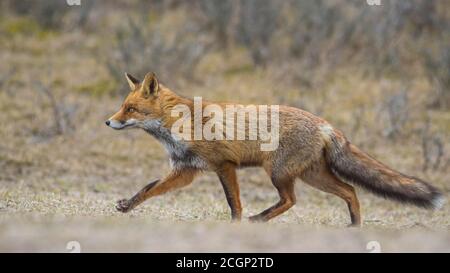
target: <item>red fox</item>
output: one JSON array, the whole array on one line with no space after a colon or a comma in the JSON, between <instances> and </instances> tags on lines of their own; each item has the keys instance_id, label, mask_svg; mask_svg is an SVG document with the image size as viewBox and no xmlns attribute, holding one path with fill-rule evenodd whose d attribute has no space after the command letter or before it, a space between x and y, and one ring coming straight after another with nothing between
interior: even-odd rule
<instances>
[{"instance_id":1,"label":"red fox","mask_svg":"<svg viewBox=\"0 0 450 273\"><path fill-rule=\"evenodd\" d=\"M444 204L444 198L438 189L420 179L397 172L371 157L350 143L340 131L334 128L326 121L308 112L288 106L279 106L278 121L279 126L278 147L270 151L264 151L260 148L261 140L230 140L226 139L216 140L185 140L174 136L170 128L180 119L171 113L178 104L195 112L193 100L180 96L161 84L154 73L148 73L142 82L129 74L125 75L131 90L118 112L106 121L106 125L117 130L128 128L141 128L154 137L164 145L169 155L172 171L163 179L154 181L146 186L131 198L118 201L116 208L123 213L128 212L149 198L189 185L197 174L203 171L215 171L223 187L233 220L240 220L242 216L239 186L236 175L236 169L251 166L261 166L269 176L280 197L277 203L260 213L250 217L250 221L267 221L283 213L292 207L296 202L294 183L297 178L318 189L342 198L348 206L352 226L361 226L360 205L353 186L359 186L379 196L425 208L439 209ZM229 103L217 103L219 107L226 108ZM213 103L204 101L203 110ZM201 119L203 125L208 122L208 118ZM243 128L249 128L248 119Z\"/></svg>"}]
</instances>

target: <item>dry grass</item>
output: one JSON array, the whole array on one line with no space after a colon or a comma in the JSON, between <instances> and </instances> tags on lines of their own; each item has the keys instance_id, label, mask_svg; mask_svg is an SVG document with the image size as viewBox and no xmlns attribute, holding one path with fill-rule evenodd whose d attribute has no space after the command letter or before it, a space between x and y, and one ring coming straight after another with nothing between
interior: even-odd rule
<instances>
[{"instance_id":1,"label":"dry grass","mask_svg":"<svg viewBox=\"0 0 450 273\"><path fill-rule=\"evenodd\" d=\"M219 182L215 174L207 173L197 178L193 186L149 200L130 214L122 215L114 210L115 201L132 195L153 178L163 177L170 169L163 149L154 139L140 131L116 132L102 124L120 105L122 97L111 95L116 85L95 53L108 45L103 36L89 35L76 30L71 33L52 33L38 36L18 35L2 39L0 75L10 75L0 86L0 208L0 251L65 251L66 241L79 240L83 251L364 251L367 241L379 240L383 251L449 251L450 205L446 205L439 211L427 211L383 200L363 192L359 193L365 222L362 230L344 229L349 220L345 203L337 198L314 190L299 181L297 185L298 204L293 208L269 224L229 223L229 211ZM289 67L252 68L252 60L237 46L224 55L212 52L202 58L194 74L194 79L177 84L177 92L187 96L202 96L208 99L258 103L285 104L305 108L324 117L347 134L352 141L371 154L402 172L421 177L440 187L448 196L450 176L449 167L450 112L443 109L432 110L425 107L431 89L425 77L409 79L386 77L382 80L369 77L350 65L328 73L299 71ZM245 217L256 213L273 204L278 198L264 172L258 169L239 170ZM408 118L397 136L391 139L384 136L383 131L389 124L382 107L387 99L406 86L408 91ZM423 164L421 131L426 121L430 121L430 132L442 138L445 153L439 166L426 172L422 171ZM74 127L58 135L54 129L54 115L48 99L36 90L36 80L51 89L60 107L68 113ZM172 87L170 75L160 75L167 86Z\"/></svg>"},{"instance_id":2,"label":"dry grass","mask_svg":"<svg viewBox=\"0 0 450 273\"><path fill-rule=\"evenodd\" d=\"M0 191L0 251L65 251L65 242L72 240L80 240L84 251L366 251L365 244L371 240L379 240L384 251L449 251L448 236L450 208L447 204L442 210L434 212L404 206L359 192L365 221L363 229L358 231L344 229L349 220L345 203L336 197L319 192L300 182L297 186L298 205L268 225L229 224L229 211L219 182L215 174L207 173L201 176L190 187L150 200L126 216L114 211L115 201L133 194L153 178L163 177L169 168L164 150L154 139L140 131L116 132L104 126L103 122L121 102L120 97L95 99L79 97L73 99L81 108L76 120L76 130L66 135L42 139L34 134L51 121L44 117L50 110L32 108L32 100L22 98L30 91L21 90L11 95L1 93L2 108L8 113L1 117L2 129ZM375 138L374 144L366 144L368 150L386 162L407 173L421 176L448 191L448 175L445 170L423 173L416 167L420 159L420 147L414 146L414 140L409 141L410 145L399 145ZM273 204L278 198L265 174L259 169L247 169L239 171L245 217L256 213ZM191 92L209 97L213 96L229 98L225 90L211 92L209 88L200 88ZM271 92L259 92L259 101L271 100ZM331 119L345 119L345 112ZM255 100L250 93L244 100ZM249 86L247 90L255 90L260 87ZM355 139L363 143L368 143L363 139ZM245 88L236 84L236 89ZM65 100L72 101L69 95Z\"/></svg>"}]
</instances>

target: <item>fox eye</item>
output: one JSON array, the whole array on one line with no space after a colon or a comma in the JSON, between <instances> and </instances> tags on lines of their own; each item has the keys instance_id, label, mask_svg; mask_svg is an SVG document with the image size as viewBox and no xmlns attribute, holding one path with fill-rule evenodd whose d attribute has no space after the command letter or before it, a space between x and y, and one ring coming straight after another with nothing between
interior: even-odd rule
<instances>
[{"instance_id":1,"label":"fox eye","mask_svg":"<svg viewBox=\"0 0 450 273\"><path fill-rule=\"evenodd\" d=\"M129 107L128 109L127 107L127 112L132 113L136 111L137 110L133 107Z\"/></svg>"}]
</instances>

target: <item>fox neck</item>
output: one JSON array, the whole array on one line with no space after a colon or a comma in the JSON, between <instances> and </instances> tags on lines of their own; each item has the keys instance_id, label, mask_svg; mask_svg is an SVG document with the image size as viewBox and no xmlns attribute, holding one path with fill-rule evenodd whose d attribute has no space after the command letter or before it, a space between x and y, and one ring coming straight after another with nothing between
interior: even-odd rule
<instances>
[{"instance_id":1,"label":"fox neck","mask_svg":"<svg viewBox=\"0 0 450 273\"><path fill-rule=\"evenodd\" d=\"M154 120L148 120L143 123L143 129L148 133L155 138L164 146L166 150L169 155L171 166L176 169L177 168L182 168L186 167L200 169L204 169L206 165L191 149L190 151L188 144L183 141L184 140L174 138L171 132L168 128L164 126L161 120L156 119Z\"/></svg>"},{"instance_id":2,"label":"fox neck","mask_svg":"<svg viewBox=\"0 0 450 273\"><path fill-rule=\"evenodd\" d=\"M186 167L190 168L203 169L207 168L205 161L203 160L191 150L189 144L183 140L174 138L170 129L177 118L171 118L171 110L178 104L182 104L186 105L193 110L193 100L181 97L168 89L162 88L160 96L165 99L161 103L161 107L162 113L161 118L148 120L144 121L142 127L145 131L157 139L164 146L170 157L170 161L173 168L182 168Z\"/></svg>"},{"instance_id":3,"label":"fox neck","mask_svg":"<svg viewBox=\"0 0 450 273\"><path fill-rule=\"evenodd\" d=\"M188 145L182 140L178 140L173 137L170 130L164 126L160 120L152 120L146 121L144 123L143 129L148 133L154 137L161 143L162 143L169 155L170 159L171 166L175 169L191 168L198 169L206 169L207 165L203 159L202 159L190 149Z\"/></svg>"},{"instance_id":4,"label":"fox neck","mask_svg":"<svg viewBox=\"0 0 450 273\"><path fill-rule=\"evenodd\" d=\"M176 140L172 135L170 130L164 126L162 120L157 119L150 120L144 121L143 125L143 129L148 133L154 137L163 144L166 149L171 157L181 157L185 152L186 154L187 146L182 140Z\"/></svg>"},{"instance_id":5,"label":"fox neck","mask_svg":"<svg viewBox=\"0 0 450 273\"><path fill-rule=\"evenodd\" d=\"M170 129L172 125L175 121L175 119L171 117L171 111L177 104L181 104L190 105L194 103L191 100L183 98L179 96L175 93L168 89L163 86L160 92L161 103L160 107L161 111L158 118L146 120L143 123L142 129L153 136L160 141L165 145L169 145L174 147L182 145L185 146L185 144L180 141L177 141L172 135Z\"/></svg>"}]
</instances>

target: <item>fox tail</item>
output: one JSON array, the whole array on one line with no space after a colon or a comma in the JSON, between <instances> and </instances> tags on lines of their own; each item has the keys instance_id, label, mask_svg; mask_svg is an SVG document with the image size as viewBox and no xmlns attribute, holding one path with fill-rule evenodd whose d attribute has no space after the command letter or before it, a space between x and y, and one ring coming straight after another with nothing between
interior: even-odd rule
<instances>
[{"instance_id":1,"label":"fox tail","mask_svg":"<svg viewBox=\"0 0 450 273\"><path fill-rule=\"evenodd\" d=\"M431 209L438 209L442 207L445 201L444 196L437 188L418 178L402 174L388 167L382 163L374 159L347 141L341 133L327 129L326 134L325 159L330 168L335 175L347 182L361 187L379 196L401 202L416 205L416 206Z\"/></svg>"}]
</instances>

